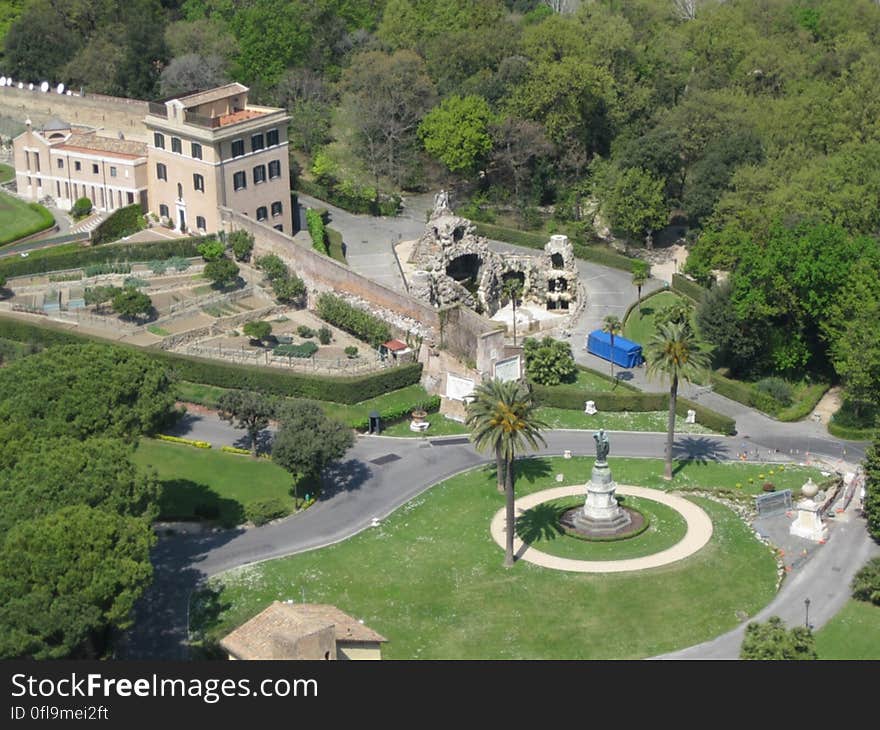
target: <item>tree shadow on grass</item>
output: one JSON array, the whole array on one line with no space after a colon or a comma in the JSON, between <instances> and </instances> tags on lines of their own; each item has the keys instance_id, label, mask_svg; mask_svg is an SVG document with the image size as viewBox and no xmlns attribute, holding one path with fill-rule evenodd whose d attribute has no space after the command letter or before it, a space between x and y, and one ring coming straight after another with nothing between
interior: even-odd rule
<instances>
[{"instance_id":1,"label":"tree shadow on grass","mask_svg":"<svg viewBox=\"0 0 880 730\"><path fill-rule=\"evenodd\" d=\"M243 505L237 501L223 497L205 485L186 479L171 479L161 481L160 514L158 519L167 521L180 520L205 520L216 521L224 527L233 527L244 522L245 518Z\"/></svg>"},{"instance_id":2,"label":"tree shadow on grass","mask_svg":"<svg viewBox=\"0 0 880 730\"><path fill-rule=\"evenodd\" d=\"M515 483L523 479L532 484L539 479L546 478L551 475L551 469L549 461L543 457L525 457L516 460L514 464ZM493 474L497 472L493 468Z\"/></svg>"},{"instance_id":3,"label":"tree shadow on grass","mask_svg":"<svg viewBox=\"0 0 880 730\"><path fill-rule=\"evenodd\" d=\"M678 463L674 466L673 475L677 474L684 469L687 463L692 461L702 465L711 462L720 462L729 458L729 450L726 444L720 443L714 439L703 436L689 436L678 439L673 445L672 456Z\"/></svg>"},{"instance_id":4,"label":"tree shadow on grass","mask_svg":"<svg viewBox=\"0 0 880 730\"><path fill-rule=\"evenodd\" d=\"M552 540L565 533L559 525L560 508L554 502L546 502L535 506L520 515L515 522L515 532L526 543L530 544L541 539Z\"/></svg>"},{"instance_id":5,"label":"tree shadow on grass","mask_svg":"<svg viewBox=\"0 0 880 730\"><path fill-rule=\"evenodd\" d=\"M342 492L350 492L360 489L367 480L372 476L372 472L364 462L356 459L350 459L346 461L334 462L325 468L321 476L322 488L320 501L325 501Z\"/></svg>"}]
</instances>

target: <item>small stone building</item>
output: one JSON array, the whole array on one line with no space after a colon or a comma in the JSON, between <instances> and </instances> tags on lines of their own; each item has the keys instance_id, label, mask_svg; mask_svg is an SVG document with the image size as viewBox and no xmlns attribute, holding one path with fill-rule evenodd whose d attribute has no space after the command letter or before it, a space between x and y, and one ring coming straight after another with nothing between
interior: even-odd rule
<instances>
[{"instance_id":1,"label":"small stone building","mask_svg":"<svg viewBox=\"0 0 880 730\"><path fill-rule=\"evenodd\" d=\"M229 660L381 660L381 644L388 640L334 606L323 604L298 604L275 601L262 612L223 638L219 645L227 652Z\"/></svg>"},{"instance_id":2,"label":"small stone building","mask_svg":"<svg viewBox=\"0 0 880 730\"><path fill-rule=\"evenodd\" d=\"M409 290L412 295L440 307L460 302L482 314L492 317L505 302L504 285L509 280L519 280L523 300L548 310L568 310L577 299L578 272L572 245L564 234L551 236L543 251L537 251L533 254L499 253L491 250L486 238L478 235L472 222L453 213L449 207L447 194L440 192L424 233L417 241L407 262L416 267L409 277Z\"/></svg>"}]
</instances>

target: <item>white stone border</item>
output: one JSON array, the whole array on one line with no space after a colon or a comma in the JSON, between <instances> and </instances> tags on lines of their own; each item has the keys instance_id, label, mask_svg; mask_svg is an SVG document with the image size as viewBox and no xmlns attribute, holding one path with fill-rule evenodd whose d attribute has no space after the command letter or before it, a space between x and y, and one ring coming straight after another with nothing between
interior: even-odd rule
<instances>
[{"instance_id":1,"label":"white stone border","mask_svg":"<svg viewBox=\"0 0 880 730\"><path fill-rule=\"evenodd\" d=\"M516 558L542 567L558 570L583 573L615 573L650 569L676 562L692 555L704 547L714 534L711 520L704 510L684 498L658 490L632 486L618 485L616 491L621 494L652 500L672 508L683 516L687 524L686 534L678 543L662 551L644 557L620 560L594 561L579 560L554 556L531 547L518 538L514 537L514 551ZM563 497L574 496L586 496L586 485L575 485L544 490L516 500L515 511L517 516L536 505ZM493 539L503 549L505 545L505 507L496 513L491 522L490 531Z\"/></svg>"}]
</instances>

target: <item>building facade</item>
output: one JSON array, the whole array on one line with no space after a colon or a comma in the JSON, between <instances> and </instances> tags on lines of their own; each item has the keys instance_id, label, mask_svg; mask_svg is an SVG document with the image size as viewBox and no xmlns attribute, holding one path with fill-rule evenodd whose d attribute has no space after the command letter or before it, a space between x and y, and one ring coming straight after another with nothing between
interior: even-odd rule
<instances>
[{"instance_id":1,"label":"building facade","mask_svg":"<svg viewBox=\"0 0 880 730\"><path fill-rule=\"evenodd\" d=\"M218 207L227 207L290 235L294 233L290 198L287 129L289 117L284 109L255 106L248 103L248 88L235 83L214 89L150 104L146 122L149 138L148 149L149 211L166 220L176 229L194 232L215 232L221 229Z\"/></svg>"},{"instance_id":2,"label":"building facade","mask_svg":"<svg viewBox=\"0 0 880 730\"><path fill-rule=\"evenodd\" d=\"M36 201L50 196L60 208L71 208L78 198L89 198L94 208L101 211L110 211L137 203L146 209L148 201L148 172L147 145L134 141L102 137L93 132L53 118L40 129L33 129L28 119L27 130L13 141L14 163L18 193L24 197Z\"/></svg>"}]
</instances>

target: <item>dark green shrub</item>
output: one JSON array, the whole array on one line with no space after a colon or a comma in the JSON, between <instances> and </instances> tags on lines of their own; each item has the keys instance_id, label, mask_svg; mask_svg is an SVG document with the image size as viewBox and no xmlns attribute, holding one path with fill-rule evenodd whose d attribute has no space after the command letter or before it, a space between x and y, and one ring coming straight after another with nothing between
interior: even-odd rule
<instances>
[{"instance_id":1,"label":"dark green shrub","mask_svg":"<svg viewBox=\"0 0 880 730\"><path fill-rule=\"evenodd\" d=\"M854 577L851 585L853 598L858 600L870 602L876 605L880 606L880 558L872 558L865 566L860 569Z\"/></svg>"},{"instance_id":2,"label":"dark green shrub","mask_svg":"<svg viewBox=\"0 0 880 730\"><path fill-rule=\"evenodd\" d=\"M300 178L297 182L297 188L302 192L332 204L349 212L360 214L368 214L376 216L396 216L400 211L401 197L395 194L389 195L378 193L378 200L374 190L367 188L359 188L332 180L328 180L326 185Z\"/></svg>"},{"instance_id":3,"label":"dark green shrub","mask_svg":"<svg viewBox=\"0 0 880 730\"><path fill-rule=\"evenodd\" d=\"M736 424L735 420L699 404L683 398L679 396L676 401L676 414L684 418L687 414L687 410L691 409L695 411L696 419L698 423L717 432L727 435L734 435L736 432ZM668 408L668 403L664 407Z\"/></svg>"},{"instance_id":4,"label":"dark green shrub","mask_svg":"<svg viewBox=\"0 0 880 730\"><path fill-rule=\"evenodd\" d=\"M242 230L237 230L230 233L227 237L227 242L230 246L233 252L235 259L239 261L249 261L254 245L254 241L253 236L246 231Z\"/></svg>"},{"instance_id":5,"label":"dark green shrub","mask_svg":"<svg viewBox=\"0 0 880 730\"><path fill-rule=\"evenodd\" d=\"M330 329L326 326L322 326L317 333L319 341L322 345L330 345L332 338L332 334Z\"/></svg>"},{"instance_id":6,"label":"dark green shrub","mask_svg":"<svg viewBox=\"0 0 880 730\"><path fill-rule=\"evenodd\" d=\"M95 229L92 235L92 241L94 245L115 241L134 234L145 228L145 223L140 205L134 204L119 209L112 214Z\"/></svg>"},{"instance_id":7,"label":"dark green shrub","mask_svg":"<svg viewBox=\"0 0 880 730\"><path fill-rule=\"evenodd\" d=\"M307 358L313 356L318 350L318 346L313 342L307 342L297 345L280 345L273 350L273 355L284 356L290 356L300 358Z\"/></svg>"},{"instance_id":8,"label":"dark green shrub","mask_svg":"<svg viewBox=\"0 0 880 730\"><path fill-rule=\"evenodd\" d=\"M524 354L526 370L529 379L538 384L545 385L557 385L564 382L572 382L576 379L577 369L573 357L570 343L557 340L550 337L544 337L541 341L534 338L526 338L524 342Z\"/></svg>"},{"instance_id":9,"label":"dark green shrub","mask_svg":"<svg viewBox=\"0 0 880 730\"><path fill-rule=\"evenodd\" d=\"M441 404L441 398L438 396L431 396L426 399L422 398L414 400L405 404L387 407L379 411L382 421L386 425L408 418L414 410L423 410L428 413L437 412ZM368 430L369 426L369 417L364 416L353 420L348 424L357 430Z\"/></svg>"},{"instance_id":10,"label":"dark green shrub","mask_svg":"<svg viewBox=\"0 0 880 730\"><path fill-rule=\"evenodd\" d=\"M288 274L288 270L281 258L273 254L269 254L259 258L255 261L256 267L263 271L268 281L273 281L277 279L286 277Z\"/></svg>"},{"instance_id":11,"label":"dark green shrub","mask_svg":"<svg viewBox=\"0 0 880 730\"><path fill-rule=\"evenodd\" d=\"M674 272L672 280L672 290L687 297L693 301L699 303L708 290L695 282L680 274Z\"/></svg>"},{"instance_id":12,"label":"dark green shrub","mask_svg":"<svg viewBox=\"0 0 880 730\"><path fill-rule=\"evenodd\" d=\"M297 334L301 337L306 338L310 338L315 336L315 331L306 325L299 325L297 328Z\"/></svg>"},{"instance_id":13,"label":"dark green shrub","mask_svg":"<svg viewBox=\"0 0 880 730\"><path fill-rule=\"evenodd\" d=\"M391 330L385 322L374 316L349 304L340 298L328 293L323 293L317 298L317 314L324 320L364 341L369 343L375 347L391 339Z\"/></svg>"},{"instance_id":14,"label":"dark green shrub","mask_svg":"<svg viewBox=\"0 0 880 730\"><path fill-rule=\"evenodd\" d=\"M218 261L222 258L226 248L223 242L215 238L208 238L198 245L197 249L199 254L208 262L214 262Z\"/></svg>"},{"instance_id":15,"label":"dark green shrub","mask_svg":"<svg viewBox=\"0 0 880 730\"><path fill-rule=\"evenodd\" d=\"M344 351L348 358L352 359L358 357L358 348L354 346L347 346Z\"/></svg>"},{"instance_id":16,"label":"dark green shrub","mask_svg":"<svg viewBox=\"0 0 880 730\"><path fill-rule=\"evenodd\" d=\"M71 214L75 219L82 218L89 215L92 210L92 201L88 198L84 197L76 200L71 209Z\"/></svg>"},{"instance_id":17,"label":"dark green shrub","mask_svg":"<svg viewBox=\"0 0 880 730\"><path fill-rule=\"evenodd\" d=\"M764 394L775 400L783 406L791 405L793 396L793 389L791 385L782 379L777 377L767 377L754 384L756 392Z\"/></svg>"},{"instance_id":18,"label":"dark green shrub","mask_svg":"<svg viewBox=\"0 0 880 730\"><path fill-rule=\"evenodd\" d=\"M160 261L156 260L148 263L148 266L152 272L157 275L163 275L167 270L169 264L165 261Z\"/></svg>"},{"instance_id":19,"label":"dark green shrub","mask_svg":"<svg viewBox=\"0 0 880 730\"><path fill-rule=\"evenodd\" d=\"M245 505L245 518L256 526L260 526L265 524L272 520L281 518L289 515L291 510L286 501L279 498L267 498L260 500L256 500Z\"/></svg>"}]
</instances>

